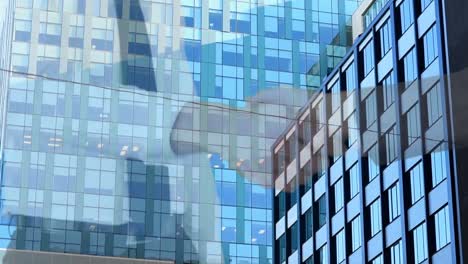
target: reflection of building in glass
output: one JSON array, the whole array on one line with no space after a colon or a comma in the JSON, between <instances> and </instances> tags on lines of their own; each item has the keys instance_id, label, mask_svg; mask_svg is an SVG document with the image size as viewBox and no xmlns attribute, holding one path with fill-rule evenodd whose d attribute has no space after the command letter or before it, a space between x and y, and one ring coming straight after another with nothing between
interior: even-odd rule
<instances>
[{"instance_id":1,"label":"reflection of building in glass","mask_svg":"<svg viewBox=\"0 0 468 264\"><path fill-rule=\"evenodd\" d=\"M468 117L466 113L468 54L465 47L468 40L467 2L462 0L447 1L435 0L430 1L396 0L387 3L365 31L356 41L351 50L325 81L321 89L302 109L295 120L272 147L273 158L274 202L273 211L274 263L466 263L467 244L467 183L463 176L468 170L467 160Z\"/></svg>"},{"instance_id":2,"label":"reflection of building in glass","mask_svg":"<svg viewBox=\"0 0 468 264\"><path fill-rule=\"evenodd\" d=\"M359 1L228 1L86 0L18 0L2 2L2 36L1 53L1 86L6 110L1 112L5 121L2 140L2 217L0 221L0 247L23 250L46 251L151 259L174 260L178 263L269 263L272 258L271 241L270 146L291 117L313 92L327 72L332 57L334 65L344 54L349 43L350 16ZM313 75L307 72L318 61L319 68Z\"/></svg>"}]
</instances>

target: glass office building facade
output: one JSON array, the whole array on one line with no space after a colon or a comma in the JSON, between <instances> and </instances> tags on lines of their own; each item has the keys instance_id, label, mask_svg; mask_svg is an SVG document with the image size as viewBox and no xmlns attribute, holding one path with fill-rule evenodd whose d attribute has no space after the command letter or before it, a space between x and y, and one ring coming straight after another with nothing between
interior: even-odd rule
<instances>
[{"instance_id":1,"label":"glass office building facade","mask_svg":"<svg viewBox=\"0 0 468 264\"><path fill-rule=\"evenodd\" d=\"M468 9L467 1L419 0L396 0L385 3L372 22L364 21L367 28L354 44L351 50L323 84L321 90L302 109L295 120L272 147L274 186L274 263L466 263L467 234L466 229L466 175L467 139L466 89L468 58L466 47L466 18L461 19Z\"/></svg>"},{"instance_id":2,"label":"glass office building facade","mask_svg":"<svg viewBox=\"0 0 468 264\"><path fill-rule=\"evenodd\" d=\"M10 249L3 260L21 257L21 252L53 252L173 261L177 263L271 263L272 255L270 146L294 114L316 90L322 80L341 59L351 42L350 17L359 0L324 1L238 0L1 0L0 22L2 35L0 50L2 115L0 248Z\"/></svg>"}]
</instances>

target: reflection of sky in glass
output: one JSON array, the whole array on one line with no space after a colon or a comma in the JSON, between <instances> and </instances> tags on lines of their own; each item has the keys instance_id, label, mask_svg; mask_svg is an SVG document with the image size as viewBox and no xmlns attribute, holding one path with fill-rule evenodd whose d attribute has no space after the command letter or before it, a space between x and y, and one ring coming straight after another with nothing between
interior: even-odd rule
<instances>
[{"instance_id":1,"label":"reflection of sky in glass","mask_svg":"<svg viewBox=\"0 0 468 264\"><path fill-rule=\"evenodd\" d=\"M97 0L85 8L85 1L63 1L49 0L35 3L34 12L46 12L31 23L29 1L21 1L17 15L25 21L16 23L11 69L66 81L25 79L21 76L11 77L6 133L2 196L4 212L38 217L27 221L43 221L39 218L52 218L55 225L63 227L70 221L90 229L108 232L113 229L122 232L113 237L116 252L133 249L142 241L153 241L140 236L166 236L170 238L161 245L172 245L177 234L199 224L203 229L185 235L195 241L206 234L211 240L238 243L236 250L223 245L223 255L242 258L252 258L250 244L271 245L271 198L267 188L269 143L263 140L277 137L270 131L280 131L286 120L266 120L266 114L285 115L284 110L274 109L279 105L288 107L287 114L291 116L307 97L287 98L277 91L277 87L306 91L307 74L312 67L316 78L327 71L320 71L318 40L330 41L333 37L323 30L337 27L337 14L313 18L330 26L316 27L307 34L305 24L304 1L265 1L263 6L236 0L229 5L220 1L210 1L205 14L200 1L183 1L176 11L171 2L131 1L128 10L123 8L123 1L115 0L107 8ZM218 112L208 119L218 121L219 114L228 114L228 118L202 126L199 119L183 120L182 127L173 126L173 121L191 101L199 107L215 105ZM178 153L171 144L173 130L177 132L176 146L194 142L203 147L199 153ZM29 169L26 184L33 193L28 194L29 206L20 207L19 193L25 181L23 173ZM200 199L205 194L212 205L208 213L197 212ZM336 13L331 4L318 2L308 3L310 8ZM174 224L176 216L194 213L194 223ZM183 178L189 175L198 180L192 184L201 188L189 193ZM15 232L16 218L6 214L1 222ZM68 12L89 15L84 19L80 16L56 15L60 5ZM163 258L172 256L160 247L147 253ZM231 142L218 144L218 134L229 135ZM193 175L187 171L199 166L208 166L208 172L200 170ZM127 13L131 21L106 19L106 15L119 18ZM37 46L36 62L29 51L31 47ZM104 249L96 245L91 254L103 253ZM203 215L217 219L205 224ZM155 170L161 171L152 179L146 178ZM148 222L148 214L153 214L153 223ZM180 14L180 21L174 19L176 12ZM53 246L60 249L59 238ZM227 156L223 148L232 149ZM77 83L92 84L79 87ZM68 27L60 25L66 20ZM38 36L31 33L34 27ZM272 105L273 113L266 103ZM146 24L133 21L152 22Z\"/></svg>"}]
</instances>

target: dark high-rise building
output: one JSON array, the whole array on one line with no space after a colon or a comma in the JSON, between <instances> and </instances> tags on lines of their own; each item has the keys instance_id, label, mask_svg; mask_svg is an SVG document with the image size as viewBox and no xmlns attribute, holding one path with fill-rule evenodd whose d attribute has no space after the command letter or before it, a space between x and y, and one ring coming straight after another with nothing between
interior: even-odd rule
<instances>
[{"instance_id":1,"label":"dark high-rise building","mask_svg":"<svg viewBox=\"0 0 468 264\"><path fill-rule=\"evenodd\" d=\"M320 90L299 113L296 119L272 147L274 184L274 254L275 263L460 263L468 262L468 183L465 178L468 171L468 116L467 109L468 21L468 2L464 0L394 0L388 1L365 1L353 20L362 23L363 30L355 34L357 38L352 49L328 77Z\"/></svg>"}]
</instances>

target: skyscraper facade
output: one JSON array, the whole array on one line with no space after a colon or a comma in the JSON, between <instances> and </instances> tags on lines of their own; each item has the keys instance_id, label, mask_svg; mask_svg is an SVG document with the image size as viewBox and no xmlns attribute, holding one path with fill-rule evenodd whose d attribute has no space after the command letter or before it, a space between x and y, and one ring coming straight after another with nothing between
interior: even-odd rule
<instances>
[{"instance_id":1,"label":"skyscraper facade","mask_svg":"<svg viewBox=\"0 0 468 264\"><path fill-rule=\"evenodd\" d=\"M142 259L167 260L182 263L269 263L272 259L271 199L270 146L294 114L346 52L351 42L351 15L359 0L312 1L248 0L12 0L1 2L1 102L2 110L0 247L5 249L97 255Z\"/></svg>"},{"instance_id":2,"label":"skyscraper facade","mask_svg":"<svg viewBox=\"0 0 468 264\"><path fill-rule=\"evenodd\" d=\"M366 6L358 8L356 20L361 20L363 30L350 51L324 82L320 91L302 109L295 120L273 146L274 204L274 263L467 263L467 190L466 173L468 117L466 112L468 55L466 48L468 27L468 2L461 0L430 0L426 1L408 0L380 1L362 1Z\"/></svg>"}]
</instances>

